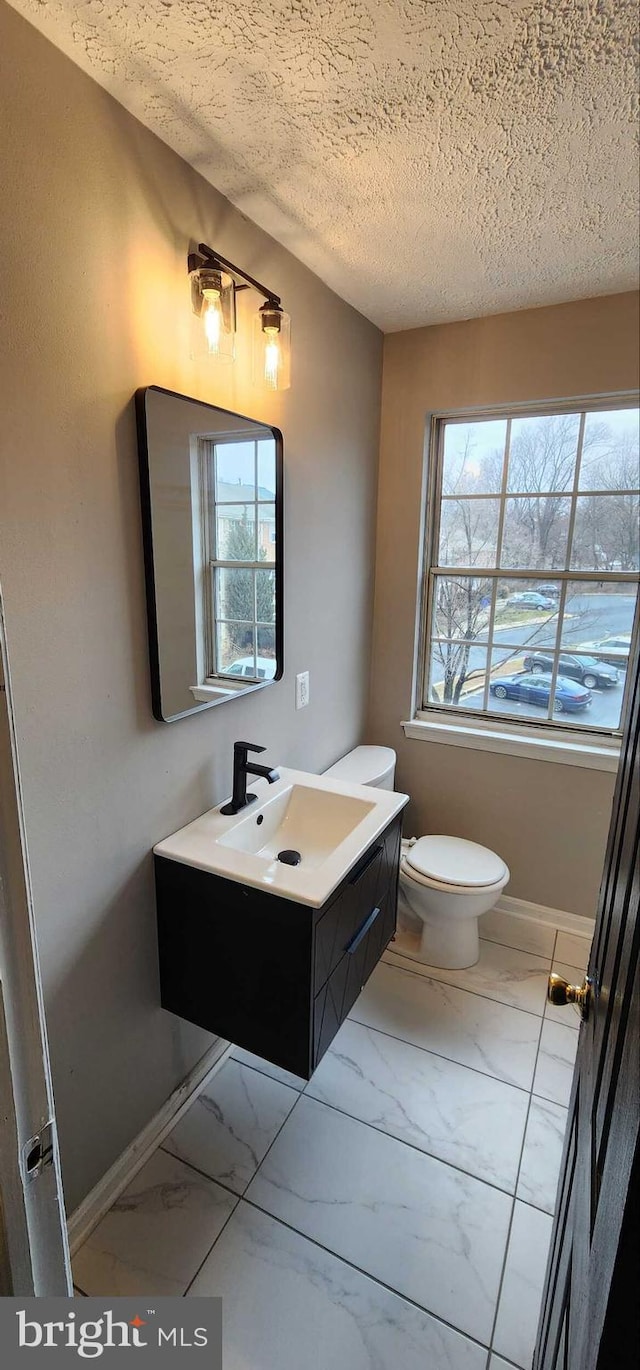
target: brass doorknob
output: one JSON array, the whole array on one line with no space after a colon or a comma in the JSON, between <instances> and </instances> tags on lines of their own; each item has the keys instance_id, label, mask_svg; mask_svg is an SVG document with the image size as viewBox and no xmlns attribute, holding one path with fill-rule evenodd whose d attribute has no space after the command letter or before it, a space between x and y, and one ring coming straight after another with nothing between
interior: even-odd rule
<instances>
[{"instance_id":1,"label":"brass doorknob","mask_svg":"<svg viewBox=\"0 0 640 1370\"><path fill-rule=\"evenodd\" d=\"M589 997L592 982L586 976L581 986L571 985L561 976L555 973L551 973L548 980L547 999L556 1006L562 1006L572 1003L577 1005L583 1018L587 1018Z\"/></svg>"}]
</instances>

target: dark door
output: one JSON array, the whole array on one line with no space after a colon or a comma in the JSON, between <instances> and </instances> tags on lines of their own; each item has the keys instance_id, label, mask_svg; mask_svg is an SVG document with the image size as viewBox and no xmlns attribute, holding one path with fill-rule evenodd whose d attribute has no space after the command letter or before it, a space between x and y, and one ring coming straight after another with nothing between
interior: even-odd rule
<instances>
[{"instance_id":1,"label":"dark door","mask_svg":"<svg viewBox=\"0 0 640 1370\"><path fill-rule=\"evenodd\" d=\"M560 1183L534 1364L535 1370L623 1370L637 1363L639 1341L640 1231L638 1226L639 1162L640 1003L638 973L638 951L640 931L638 865L639 825L639 741L640 727L638 649L629 665L633 673L632 698L621 754L596 926L584 996L583 1013Z\"/></svg>"}]
</instances>

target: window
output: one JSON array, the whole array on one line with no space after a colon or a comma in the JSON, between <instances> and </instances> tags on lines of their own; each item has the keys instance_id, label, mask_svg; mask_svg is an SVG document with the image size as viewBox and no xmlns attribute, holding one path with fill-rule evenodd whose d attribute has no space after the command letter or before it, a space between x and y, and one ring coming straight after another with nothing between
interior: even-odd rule
<instances>
[{"instance_id":1,"label":"window","mask_svg":"<svg viewBox=\"0 0 640 1370\"><path fill-rule=\"evenodd\" d=\"M201 440L201 475L204 485L203 499L206 576L205 585L207 656L207 679L223 676L258 680L273 679L276 671L276 580L275 557L276 531L276 458L274 438L241 439L218 435Z\"/></svg>"},{"instance_id":2,"label":"window","mask_svg":"<svg viewBox=\"0 0 640 1370\"><path fill-rule=\"evenodd\" d=\"M639 577L639 410L631 401L542 411L531 408L476 417L458 415L433 419L432 450L438 456L431 470L424 605L421 718L433 720L435 711L478 728L525 726L530 734L542 725L548 737L555 730L614 736L621 732Z\"/></svg>"}]
</instances>

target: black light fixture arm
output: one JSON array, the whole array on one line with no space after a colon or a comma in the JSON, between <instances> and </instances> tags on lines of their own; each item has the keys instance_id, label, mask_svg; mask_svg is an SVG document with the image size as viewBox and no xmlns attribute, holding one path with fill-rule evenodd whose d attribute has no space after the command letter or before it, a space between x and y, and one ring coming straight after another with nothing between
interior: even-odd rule
<instances>
[{"instance_id":1,"label":"black light fixture arm","mask_svg":"<svg viewBox=\"0 0 640 1370\"><path fill-rule=\"evenodd\" d=\"M254 278L205 244L200 243L198 247L198 253L188 253L188 273L203 267L215 270L224 268L235 277L239 277L244 284L236 284L236 289L244 289L251 287L258 291L267 301L272 302L277 306L281 306L281 298Z\"/></svg>"}]
</instances>

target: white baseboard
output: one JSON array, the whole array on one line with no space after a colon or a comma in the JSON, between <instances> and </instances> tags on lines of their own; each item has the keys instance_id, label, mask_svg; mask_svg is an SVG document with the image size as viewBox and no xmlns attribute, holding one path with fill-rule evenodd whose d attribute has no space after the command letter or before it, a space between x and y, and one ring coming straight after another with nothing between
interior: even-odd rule
<instances>
[{"instance_id":1,"label":"white baseboard","mask_svg":"<svg viewBox=\"0 0 640 1370\"><path fill-rule=\"evenodd\" d=\"M76 1252L187 1109L209 1076L216 1072L232 1049L231 1043L218 1039L208 1050L169 1097L158 1112L117 1159L111 1167L68 1219L68 1236L72 1256Z\"/></svg>"},{"instance_id":2,"label":"white baseboard","mask_svg":"<svg viewBox=\"0 0 640 1370\"><path fill-rule=\"evenodd\" d=\"M553 926L561 931L578 934L591 939L595 928L595 920L590 918L506 895L502 895L495 905L496 909L516 917Z\"/></svg>"}]
</instances>

